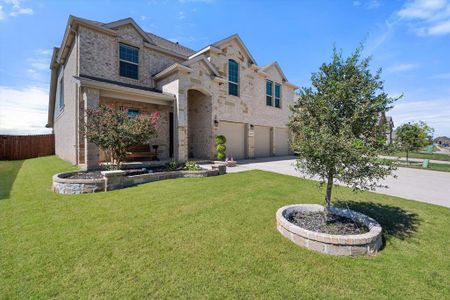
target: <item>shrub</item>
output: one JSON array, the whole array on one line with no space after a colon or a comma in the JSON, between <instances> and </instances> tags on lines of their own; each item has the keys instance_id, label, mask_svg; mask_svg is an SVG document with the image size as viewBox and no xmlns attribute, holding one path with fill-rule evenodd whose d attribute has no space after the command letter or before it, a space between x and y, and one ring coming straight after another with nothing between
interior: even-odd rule
<instances>
[{"instance_id":1,"label":"shrub","mask_svg":"<svg viewBox=\"0 0 450 300\"><path fill-rule=\"evenodd\" d=\"M174 171L178 169L178 162L175 160L171 160L167 165L168 170L170 171Z\"/></svg>"},{"instance_id":2,"label":"shrub","mask_svg":"<svg viewBox=\"0 0 450 300\"><path fill-rule=\"evenodd\" d=\"M190 171L199 171L203 169L196 163L191 161L187 161L186 160L184 169Z\"/></svg>"},{"instance_id":3,"label":"shrub","mask_svg":"<svg viewBox=\"0 0 450 300\"><path fill-rule=\"evenodd\" d=\"M226 137L222 135L218 135L217 137L216 135L216 141L217 159L220 160L225 160L226 156L226 152L225 154L226 148L225 144L226 142Z\"/></svg>"},{"instance_id":4,"label":"shrub","mask_svg":"<svg viewBox=\"0 0 450 300\"><path fill-rule=\"evenodd\" d=\"M226 137L223 135L219 135L217 136L216 137L216 144L225 144L226 142Z\"/></svg>"},{"instance_id":5,"label":"shrub","mask_svg":"<svg viewBox=\"0 0 450 300\"><path fill-rule=\"evenodd\" d=\"M220 152L225 152L226 150L226 146L222 144L219 144L217 147L217 151Z\"/></svg>"},{"instance_id":6,"label":"shrub","mask_svg":"<svg viewBox=\"0 0 450 300\"><path fill-rule=\"evenodd\" d=\"M119 168L121 162L127 157L127 150L129 147L149 142L152 137L156 136L156 125L160 115L156 112L148 116L142 115L135 117L129 117L126 111L122 110L116 110L111 107L101 105L96 108L88 108L86 111L86 118L81 117L80 122L82 134L86 137L88 141L97 145L105 154L107 160L112 168Z\"/></svg>"}]
</instances>

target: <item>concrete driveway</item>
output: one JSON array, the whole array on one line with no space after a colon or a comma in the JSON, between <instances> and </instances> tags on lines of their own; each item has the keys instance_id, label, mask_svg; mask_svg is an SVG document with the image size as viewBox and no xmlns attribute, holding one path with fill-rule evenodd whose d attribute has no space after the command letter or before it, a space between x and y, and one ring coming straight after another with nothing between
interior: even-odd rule
<instances>
[{"instance_id":1,"label":"concrete driveway","mask_svg":"<svg viewBox=\"0 0 450 300\"><path fill-rule=\"evenodd\" d=\"M378 188L375 192L380 193L443 206L450 207L450 172L441 172L425 170L405 168L399 168L395 171L396 179L392 175L379 183L388 186L388 188ZM273 172L293 176L317 180L297 171L294 166L295 162L295 158L291 156L290 157L268 158L264 159L244 160L238 162L238 166L226 169L230 173L252 170L260 170Z\"/></svg>"}]
</instances>

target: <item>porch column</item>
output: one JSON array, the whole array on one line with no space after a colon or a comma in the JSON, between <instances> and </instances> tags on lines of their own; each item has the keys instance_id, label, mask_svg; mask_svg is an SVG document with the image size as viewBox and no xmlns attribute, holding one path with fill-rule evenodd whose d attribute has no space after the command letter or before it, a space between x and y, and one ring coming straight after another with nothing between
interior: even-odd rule
<instances>
[{"instance_id":1,"label":"porch column","mask_svg":"<svg viewBox=\"0 0 450 300\"><path fill-rule=\"evenodd\" d=\"M90 169L98 167L99 154L99 150L97 146L93 143L88 142L86 138L84 138L84 142L85 148L84 146L85 168ZM98 89L86 88L82 88L82 96L84 108L84 115L85 121L87 117L86 114L86 108L94 108L99 106L100 98L100 92Z\"/></svg>"},{"instance_id":2,"label":"porch column","mask_svg":"<svg viewBox=\"0 0 450 300\"><path fill-rule=\"evenodd\" d=\"M178 161L183 162L188 159L187 130L187 91L180 89L180 81L181 80L177 79L173 81L162 86L162 92L169 93L175 95L176 99L174 102L173 110L174 116L174 158Z\"/></svg>"}]
</instances>

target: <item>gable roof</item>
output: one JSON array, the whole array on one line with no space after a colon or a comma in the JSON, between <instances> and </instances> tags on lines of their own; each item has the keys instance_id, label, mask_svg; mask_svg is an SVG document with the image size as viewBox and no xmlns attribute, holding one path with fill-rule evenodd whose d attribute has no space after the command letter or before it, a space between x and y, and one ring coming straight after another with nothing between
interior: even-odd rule
<instances>
[{"instance_id":1,"label":"gable roof","mask_svg":"<svg viewBox=\"0 0 450 300\"><path fill-rule=\"evenodd\" d=\"M284 81L287 81L287 79L282 70L277 61L276 61L269 64L261 67L261 70L264 72L270 68L273 67L276 69L281 76Z\"/></svg>"},{"instance_id":2,"label":"gable roof","mask_svg":"<svg viewBox=\"0 0 450 300\"><path fill-rule=\"evenodd\" d=\"M145 41L151 44L155 44L152 39L148 36L146 32L142 30L142 29L131 17L119 20L104 24L100 25L107 28L112 29L127 25L131 25L142 37Z\"/></svg>"},{"instance_id":3,"label":"gable roof","mask_svg":"<svg viewBox=\"0 0 450 300\"><path fill-rule=\"evenodd\" d=\"M233 35L218 41L210 45L218 48L224 44L225 44L233 40L235 40L240 44L243 49L245 53L249 58L252 63L256 65L257 64L255 59L253 57L248 49L238 34L233 34ZM201 49L199 52L202 51Z\"/></svg>"}]
</instances>

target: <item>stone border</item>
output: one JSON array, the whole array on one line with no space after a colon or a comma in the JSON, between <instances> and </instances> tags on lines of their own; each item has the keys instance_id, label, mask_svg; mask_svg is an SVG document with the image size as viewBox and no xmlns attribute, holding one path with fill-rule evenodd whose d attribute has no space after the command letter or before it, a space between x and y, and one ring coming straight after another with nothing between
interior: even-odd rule
<instances>
[{"instance_id":1,"label":"stone border","mask_svg":"<svg viewBox=\"0 0 450 300\"><path fill-rule=\"evenodd\" d=\"M101 171L103 178L93 179L76 179L66 178L79 171L54 174L53 179L52 190L57 193L62 194L76 194L91 193L105 191L109 191L134 186L145 183L168 179L183 178L196 178L222 175L226 173L226 165L213 165L211 170L189 171L175 171L148 173L130 176L126 176L126 172L121 170L107 171Z\"/></svg>"},{"instance_id":2,"label":"stone border","mask_svg":"<svg viewBox=\"0 0 450 300\"><path fill-rule=\"evenodd\" d=\"M307 230L292 223L287 220L287 216L295 210L299 210L307 212L313 212L324 211L325 208L321 205L315 204L295 204L282 207L276 213L277 229L281 234L299 246L323 253L327 254L348 256L371 255L376 254L382 245L382 228L375 220L363 214L348 209L333 207L330 208L331 212L337 215L354 219L358 222L363 224L369 228L369 232L364 234L352 235L334 235Z\"/></svg>"}]
</instances>

